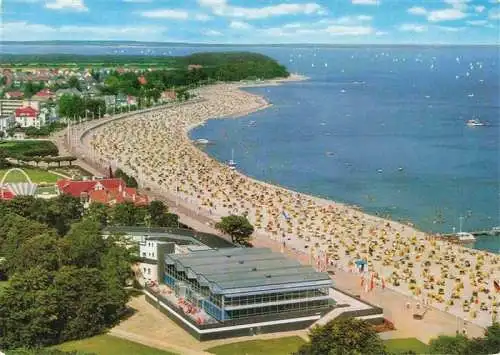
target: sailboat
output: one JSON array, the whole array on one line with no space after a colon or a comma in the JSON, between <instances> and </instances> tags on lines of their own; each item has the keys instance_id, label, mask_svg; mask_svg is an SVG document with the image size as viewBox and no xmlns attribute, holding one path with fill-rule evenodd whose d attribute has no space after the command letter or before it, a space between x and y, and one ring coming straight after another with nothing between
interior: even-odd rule
<instances>
[{"instance_id":1,"label":"sailboat","mask_svg":"<svg viewBox=\"0 0 500 355\"><path fill-rule=\"evenodd\" d=\"M459 231L460 232L456 233L456 238L457 236L459 242L466 243L470 243L475 241L475 238L473 234L467 232L463 232L462 230L462 226L464 217L460 216L462 217L459 217L460 224L459 227Z\"/></svg>"},{"instance_id":2,"label":"sailboat","mask_svg":"<svg viewBox=\"0 0 500 355\"><path fill-rule=\"evenodd\" d=\"M231 152L231 158L228 162L228 165L231 170L236 170L236 166L237 166L236 162L234 160L234 149L232 149Z\"/></svg>"}]
</instances>

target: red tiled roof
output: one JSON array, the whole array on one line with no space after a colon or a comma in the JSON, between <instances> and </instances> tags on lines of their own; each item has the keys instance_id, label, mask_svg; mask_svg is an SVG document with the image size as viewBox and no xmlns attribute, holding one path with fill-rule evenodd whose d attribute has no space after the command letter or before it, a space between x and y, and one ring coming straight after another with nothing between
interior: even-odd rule
<instances>
[{"instance_id":1,"label":"red tiled roof","mask_svg":"<svg viewBox=\"0 0 500 355\"><path fill-rule=\"evenodd\" d=\"M5 94L10 96L8 97L22 97L24 96L23 92L19 91L10 91L12 92L8 92Z\"/></svg>"},{"instance_id":2,"label":"red tiled roof","mask_svg":"<svg viewBox=\"0 0 500 355\"><path fill-rule=\"evenodd\" d=\"M94 190L89 193L89 201L92 202L100 202L100 203L113 205L119 203L127 202L131 202L137 205L148 205L148 200L147 196L138 195L136 188L126 188L122 190L118 189Z\"/></svg>"},{"instance_id":3,"label":"red tiled roof","mask_svg":"<svg viewBox=\"0 0 500 355\"><path fill-rule=\"evenodd\" d=\"M49 90L51 89L44 89L42 90L40 90L37 94L36 92L35 96L51 96L55 95Z\"/></svg>"},{"instance_id":4,"label":"red tiled roof","mask_svg":"<svg viewBox=\"0 0 500 355\"><path fill-rule=\"evenodd\" d=\"M140 76L139 78L138 76L138 80L141 85L143 85L147 84L148 81L147 80L144 76Z\"/></svg>"},{"instance_id":5,"label":"red tiled roof","mask_svg":"<svg viewBox=\"0 0 500 355\"><path fill-rule=\"evenodd\" d=\"M38 111L33 108L28 106L29 107L25 107L17 108L15 111L15 116L17 117L22 116L35 117L38 115Z\"/></svg>"},{"instance_id":6,"label":"red tiled roof","mask_svg":"<svg viewBox=\"0 0 500 355\"><path fill-rule=\"evenodd\" d=\"M63 193L69 194L75 197L80 197L82 193L88 193L93 190L95 190L95 186L98 184L102 185L106 189L118 189L121 185L124 189L125 183L120 179L116 178L114 179L105 179L86 181L58 180L57 183L58 189Z\"/></svg>"},{"instance_id":7,"label":"red tiled roof","mask_svg":"<svg viewBox=\"0 0 500 355\"><path fill-rule=\"evenodd\" d=\"M113 204L127 202L132 202L138 205L147 205L149 201L147 196L139 195L136 188L126 188L124 181L120 179L100 179L102 180L84 181L61 180L57 181L57 185L60 192L71 195L75 197L79 197L85 194L88 196L90 202L97 202L105 204ZM104 188L102 189L95 189L98 184Z\"/></svg>"}]
</instances>

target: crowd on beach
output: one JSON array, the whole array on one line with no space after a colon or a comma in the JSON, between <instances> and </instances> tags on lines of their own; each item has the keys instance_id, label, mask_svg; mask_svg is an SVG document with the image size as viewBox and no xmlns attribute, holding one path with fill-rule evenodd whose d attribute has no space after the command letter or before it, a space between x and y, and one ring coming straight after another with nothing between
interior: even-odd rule
<instances>
[{"instance_id":1,"label":"crowd on beach","mask_svg":"<svg viewBox=\"0 0 500 355\"><path fill-rule=\"evenodd\" d=\"M203 99L193 103L135 115L131 117L111 122L96 129L89 142L89 148L103 165L113 162L128 174L134 175L143 186L151 186L178 196L182 204L214 220L230 214L245 214L256 229L256 233L277 241L300 253L305 253L313 259L324 256L330 266L357 273L360 260L365 264L372 280L376 285L390 288L414 297L423 304L431 305L482 326L489 325L496 316L500 297L493 281L500 279L500 256L436 239L407 225L369 215L345 205L295 192L254 180L211 158L190 141L187 131L211 118L234 117L268 107L264 98L240 90L237 84L220 84L198 89L194 94Z\"/></svg>"}]
</instances>

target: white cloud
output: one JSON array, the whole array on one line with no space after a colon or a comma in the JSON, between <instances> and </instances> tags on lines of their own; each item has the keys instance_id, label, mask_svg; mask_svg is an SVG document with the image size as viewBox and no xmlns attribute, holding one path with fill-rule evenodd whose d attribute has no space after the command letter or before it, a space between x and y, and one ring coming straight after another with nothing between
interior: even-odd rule
<instances>
[{"instance_id":1,"label":"white cloud","mask_svg":"<svg viewBox=\"0 0 500 355\"><path fill-rule=\"evenodd\" d=\"M444 2L452 6L453 8L461 10L465 10L466 9L468 5L466 4L470 2L470 0L444 0Z\"/></svg>"},{"instance_id":2,"label":"white cloud","mask_svg":"<svg viewBox=\"0 0 500 355\"><path fill-rule=\"evenodd\" d=\"M367 22L372 20L372 16L363 15L360 15L356 16L344 16L337 19L329 19L324 22L331 23L339 24L343 25L354 24L358 24L361 22Z\"/></svg>"},{"instance_id":3,"label":"white cloud","mask_svg":"<svg viewBox=\"0 0 500 355\"><path fill-rule=\"evenodd\" d=\"M480 13L481 13L486 9L485 6L479 5L480 6L475 6L474 8L475 12Z\"/></svg>"},{"instance_id":4,"label":"white cloud","mask_svg":"<svg viewBox=\"0 0 500 355\"><path fill-rule=\"evenodd\" d=\"M82 11L88 11L88 9L85 5L83 0L51 0L46 3L45 7L49 9L60 10Z\"/></svg>"},{"instance_id":5,"label":"white cloud","mask_svg":"<svg viewBox=\"0 0 500 355\"><path fill-rule=\"evenodd\" d=\"M239 18L254 19L269 18L267 17L277 16L303 14L320 14L324 13L324 9L318 3L291 3L274 5L257 8L258 7L241 7L229 5L228 0L198 0L198 3L202 6L210 8L213 13L219 16Z\"/></svg>"},{"instance_id":6,"label":"white cloud","mask_svg":"<svg viewBox=\"0 0 500 355\"><path fill-rule=\"evenodd\" d=\"M203 34L209 36L222 36L222 33L219 31L214 30L210 29L205 31L204 30Z\"/></svg>"},{"instance_id":7,"label":"white cloud","mask_svg":"<svg viewBox=\"0 0 500 355\"><path fill-rule=\"evenodd\" d=\"M491 9L488 14L488 18L492 20L500 20L500 9L496 8L498 9ZM498 0L499 1L500 3L500 0Z\"/></svg>"},{"instance_id":8,"label":"white cloud","mask_svg":"<svg viewBox=\"0 0 500 355\"><path fill-rule=\"evenodd\" d=\"M1 30L4 36L12 40L22 41L35 40L67 40L71 39L76 40L160 40L168 28L161 26L63 26L58 27L39 24L35 24L24 21L6 22L1 25Z\"/></svg>"},{"instance_id":9,"label":"white cloud","mask_svg":"<svg viewBox=\"0 0 500 355\"><path fill-rule=\"evenodd\" d=\"M355 36L368 35L373 33L374 29L370 26L348 26L334 25L326 28L325 31L330 34L336 36Z\"/></svg>"},{"instance_id":10,"label":"white cloud","mask_svg":"<svg viewBox=\"0 0 500 355\"><path fill-rule=\"evenodd\" d=\"M463 30L465 29L463 27L459 27L443 26L436 26L436 28L442 31L447 32L459 32Z\"/></svg>"},{"instance_id":11,"label":"white cloud","mask_svg":"<svg viewBox=\"0 0 500 355\"><path fill-rule=\"evenodd\" d=\"M412 24L403 24L398 27L398 28L400 31L407 32L412 32L419 33L426 32L428 28L424 25Z\"/></svg>"},{"instance_id":12,"label":"white cloud","mask_svg":"<svg viewBox=\"0 0 500 355\"><path fill-rule=\"evenodd\" d=\"M488 22L487 20L470 20L466 22L468 25L475 26L485 26L489 23Z\"/></svg>"},{"instance_id":13,"label":"white cloud","mask_svg":"<svg viewBox=\"0 0 500 355\"><path fill-rule=\"evenodd\" d=\"M229 28L240 30L247 30L251 28L252 28L252 26L245 22L241 21L231 21L229 26L231 27Z\"/></svg>"},{"instance_id":14,"label":"white cloud","mask_svg":"<svg viewBox=\"0 0 500 355\"><path fill-rule=\"evenodd\" d=\"M428 15L428 20L432 22L451 21L462 19L468 16L467 15L466 13L459 9L454 8L450 8L448 9L430 11Z\"/></svg>"},{"instance_id":15,"label":"white cloud","mask_svg":"<svg viewBox=\"0 0 500 355\"><path fill-rule=\"evenodd\" d=\"M385 31L376 31L375 34L377 36L384 36L389 34L389 32Z\"/></svg>"},{"instance_id":16,"label":"white cloud","mask_svg":"<svg viewBox=\"0 0 500 355\"><path fill-rule=\"evenodd\" d=\"M128 3L150 3L154 0L123 0L123 2Z\"/></svg>"},{"instance_id":17,"label":"white cloud","mask_svg":"<svg viewBox=\"0 0 500 355\"><path fill-rule=\"evenodd\" d=\"M352 0L352 4L357 5L376 5L380 4L380 1L378 0Z\"/></svg>"},{"instance_id":18,"label":"white cloud","mask_svg":"<svg viewBox=\"0 0 500 355\"><path fill-rule=\"evenodd\" d=\"M408 9L407 12L413 15L427 15L427 10L425 8L421 7L420 7L415 6Z\"/></svg>"},{"instance_id":19,"label":"white cloud","mask_svg":"<svg viewBox=\"0 0 500 355\"><path fill-rule=\"evenodd\" d=\"M161 18L168 19L183 20L187 20L189 16L188 12L183 10L163 9L158 9L154 10L141 12L141 16L151 18Z\"/></svg>"},{"instance_id":20,"label":"white cloud","mask_svg":"<svg viewBox=\"0 0 500 355\"><path fill-rule=\"evenodd\" d=\"M196 14L195 17L196 20L201 21L208 21L212 19L212 17L206 14Z\"/></svg>"}]
</instances>

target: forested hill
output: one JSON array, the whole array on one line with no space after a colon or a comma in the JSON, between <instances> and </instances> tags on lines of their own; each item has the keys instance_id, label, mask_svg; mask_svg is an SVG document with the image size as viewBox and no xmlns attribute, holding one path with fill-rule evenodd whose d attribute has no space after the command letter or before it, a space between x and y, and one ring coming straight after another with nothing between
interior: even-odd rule
<instances>
[{"instance_id":1,"label":"forested hill","mask_svg":"<svg viewBox=\"0 0 500 355\"><path fill-rule=\"evenodd\" d=\"M205 52L184 56L159 56L115 55L83 55L61 54L25 55L3 54L0 60L0 67L25 68L86 68L123 67L143 69L160 69L187 70L188 65L200 65L205 77L221 80L238 80L255 78L268 79L278 77L287 77L289 74L286 68L267 56L261 54L249 52Z\"/></svg>"},{"instance_id":2,"label":"forested hill","mask_svg":"<svg viewBox=\"0 0 500 355\"><path fill-rule=\"evenodd\" d=\"M273 59L262 54L249 52L203 52L194 54L181 58L187 64L195 64L202 65L207 71L208 77L216 77L220 80L240 80L250 78L254 78L269 79L277 77L288 77L289 74L286 68L278 63Z\"/></svg>"}]
</instances>

